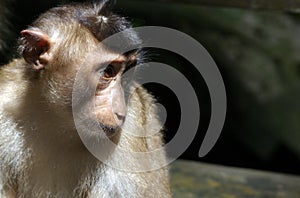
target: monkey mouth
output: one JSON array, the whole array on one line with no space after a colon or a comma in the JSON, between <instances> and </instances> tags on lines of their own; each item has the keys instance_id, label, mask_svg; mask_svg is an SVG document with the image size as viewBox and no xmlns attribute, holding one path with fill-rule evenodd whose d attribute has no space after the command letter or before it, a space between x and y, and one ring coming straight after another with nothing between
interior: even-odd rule
<instances>
[{"instance_id":1,"label":"monkey mouth","mask_svg":"<svg viewBox=\"0 0 300 198\"><path fill-rule=\"evenodd\" d=\"M99 127L100 127L107 136L110 137L114 136L120 129L120 128L119 126L113 127L114 126L105 125L102 123L98 122Z\"/></svg>"},{"instance_id":2,"label":"monkey mouth","mask_svg":"<svg viewBox=\"0 0 300 198\"><path fill-rule=\"evenodd\" d=\"M100 126L106 135L110 136L116 134L117 131L119 131L120 127L117 126L117 127L108 126L103 124L99 123Z\"/></svg>"}]
</instances>

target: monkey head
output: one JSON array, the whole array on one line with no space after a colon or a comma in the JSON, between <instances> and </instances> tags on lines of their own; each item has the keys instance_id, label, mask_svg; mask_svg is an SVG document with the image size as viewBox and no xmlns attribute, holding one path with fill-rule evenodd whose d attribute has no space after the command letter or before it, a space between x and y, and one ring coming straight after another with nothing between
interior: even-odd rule
<instances>
[{"instance_id":1,"label":"monkey head","mask_svg":"<svg viewBox=\"0 0 300 198\"><path fill-rule=\"evenodd\" d=\"M73 84L80 67L85 67L86 78L82 80L81 88L95 87L94 95L87 94L82 96L85 100L87 104L94 104L91 110L94 117L99 125L103 128L105 132L114 132L123 124L126 117L126 105L122 83L122 75L127 68L136 64L140 56L135 52L125 54L120 54L116 51L108 49L101 43L104 39L118 32L122 31L131 27L130 23L122 17L114 14L109 10L110 4L108 0L97 4L73 4L55 8L52 9L42 15L27 29L21 32L21 40L20 51L27 64L29 79L37 90L43 96L43 100L50 104L52 111L71 113L72 107L72 96ZM124 38L124 44L135 42L140 42L137 36L133 31ZM81 106L85 106L83 102Z\"/></svg>"}]
</instances>

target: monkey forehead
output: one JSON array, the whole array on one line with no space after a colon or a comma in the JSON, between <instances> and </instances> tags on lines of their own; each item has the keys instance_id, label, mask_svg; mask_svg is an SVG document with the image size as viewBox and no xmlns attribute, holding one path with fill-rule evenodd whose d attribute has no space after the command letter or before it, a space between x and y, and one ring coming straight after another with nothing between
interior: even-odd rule
<instances>
[{"instance_id":1,"label":"monkey forehead","mask_svg":"<svg viewBox=\"0 0 300 198\"><path fill-rule=\"evenodd\" d=\"M78 3L66 5L50 9L50 10L40 16L33 24L33 26L39 28L49 34L50 34L54 31L53 28L54 27L58 30L64 31L70 27L77 25L80 25L86 28L100 41L118 32L122 31L131 27L131 24L123 17L116 15L111 12L110 7L106 6L107 1L96 3ZM130 37L136 37L133 31ZM54 24L50 27L49 24Z\"/></svg>"},{"instance_id":2,"label":"monkey forehead","mask_svg":"<svg viewBox=\"0 0 300 198\"><path fill-rule=\"evenodd\" d=\"M94 67L105 66L113 62L115 63L119 63L121 64L126 62L127 60L126 56L110 49L105 46L101 43L100 43L95 50L90 53L86 58L85 64L86 63L88 63L94 65Z\"/></svg>"}]
</instances>

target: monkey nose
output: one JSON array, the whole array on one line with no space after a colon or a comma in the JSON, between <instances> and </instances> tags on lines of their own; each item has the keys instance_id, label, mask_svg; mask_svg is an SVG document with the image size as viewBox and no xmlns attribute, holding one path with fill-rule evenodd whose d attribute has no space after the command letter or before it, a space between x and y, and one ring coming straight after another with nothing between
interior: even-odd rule
<instances>
[{"instance_id":1,"label":"monkey nose","mask_svg":"<svg viewBox=\"0 0 300 198\"><path fill-rule=\"evenodd\" d=\"M119 126L123 124L125 120L125 114L119 113L115 113L115 115L117 119L116 121Z\"/></svg>"}]
</instances>

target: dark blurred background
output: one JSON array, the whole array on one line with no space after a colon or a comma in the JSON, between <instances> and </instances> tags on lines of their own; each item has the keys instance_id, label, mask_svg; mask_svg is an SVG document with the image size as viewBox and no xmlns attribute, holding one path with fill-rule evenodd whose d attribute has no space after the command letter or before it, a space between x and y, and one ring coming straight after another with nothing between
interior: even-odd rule
<instances>
[{"instance_id":1,"label":"dark blurred background","mask_svg":"<svg viewBox=\"0 0 300 198\"><path fill-rule=\"evenodd\" d=\"M289 1L279 1L275 1L270 4L258 4L264 1L255 1L257 4L246 4L251 1L225 1L220 0L208 1L198 1L160 0L151 1L131 0L118 0L115 8L116 12L127 17L136 26L152 25L170 27L188 34L199 41L208 51L214 59L222 74L226 88L228 101L228 109L226 121L220 138L215 146L209 154L202 158L198 158L198 152L209 123L210 115L210 99L207 87L201 76L187 60L173 53L158 49L146 49L149 60L166 63L175 67L188 78L197 92L200 104L201 112L200 128L194 141L181 158L219 164L275 171L296 174L300 174L300 52L300 15L296 12L300 8L299 3L294 5ZM6 35L4 40L8 47L0 50L0 62L5 63L12 57L17 56L12 52L16 50L16 39L19 32L41 13L54 6L68 2L67 0L42 0L38 1L30 0L18 0L10 1L0 0L10 7L11 13L4 13L5 9L0 9L1 24L10 21L9 32L4 29L0 30L0 34ZM166 108L168 112L168 116L166 124L166 141L170 140L175 134L180 121L180 106L173 92L166 87L156 84L145 85Z\"/></svg>"}]
</instances>

